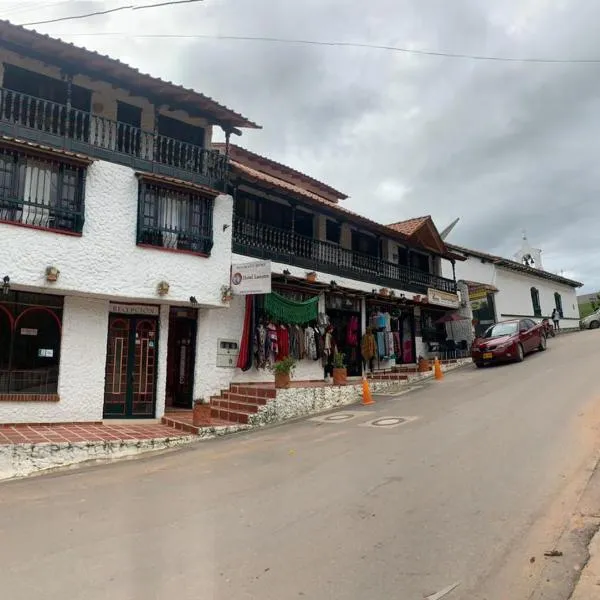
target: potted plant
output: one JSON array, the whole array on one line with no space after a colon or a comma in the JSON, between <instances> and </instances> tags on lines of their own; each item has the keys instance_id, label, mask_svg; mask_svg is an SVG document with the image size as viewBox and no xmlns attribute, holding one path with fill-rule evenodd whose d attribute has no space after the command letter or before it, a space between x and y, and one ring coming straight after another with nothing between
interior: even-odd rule
<instances>
[{"instance_id":1,"label":"potted plant","mask_svg":"<svg viewBox=\"0 0 600 600\"><path fill-rule=\"evenodd\" d=\"M418 371L421 372L429 372L431 369L431 364L430 360L425 358L419 355L418 360Z\"/></svg>"},{"instance_id":2,"label":"potted plant","mask_svg":"<svg viewBox=\"0 0 600 600\"><path fill-rule=\"evenodd\" d=\"M317 279L317 273L313 271L306 273L306 278L308 282L315 282Z\"/></svg>"},{"instance_id":3,"label":"potted plant","mask_svg":"<svg viewBox=\"0 0 600 600\"><path fill-rule=\"evenodd\" d=\"M336 352L333 358L333 381L334 385L347 385L347 369L345 363L345 354Z\"/></svg>"},{"instance_id":4,"label":"potted plant","mask_svg":"<svg viewBox=\"0 0 600 600\"><path fill-rule=\"evenodd\" d=\"M194 403L192 419L194 427L210 424L211 418L211 406L209 403L205 403L201 400L199 400Z\"/></svg>"},{"instance_id":5,"label":"potted plant","mask_svg":"<svg viewBox=\"0 0 600 600\"><path fill-rule=\"evenodd\" d=\"M273 372L275 376L275 387L278 389L284 389L289 387L291 379L294 373L296 365L296 360L289 356L273 364L270 368Z\"/></svg>"}]
</instances>

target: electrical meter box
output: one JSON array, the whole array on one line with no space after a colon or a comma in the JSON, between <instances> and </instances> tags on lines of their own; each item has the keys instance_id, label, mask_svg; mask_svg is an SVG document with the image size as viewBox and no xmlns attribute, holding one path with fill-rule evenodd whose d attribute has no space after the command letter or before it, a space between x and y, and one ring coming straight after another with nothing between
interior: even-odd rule
<instances>
[{"instance_id":1,"label":"electrical meter box","mask_svg":"<svg viewBox=\"0 0 600 600\"><path fill-rule=\"evenodd\" d=\"M235 368L237 363L239 352L239 343L237 340L225 339L218 339L217 356L217 367L226 368Z\"/></svg>"}]
</instances>

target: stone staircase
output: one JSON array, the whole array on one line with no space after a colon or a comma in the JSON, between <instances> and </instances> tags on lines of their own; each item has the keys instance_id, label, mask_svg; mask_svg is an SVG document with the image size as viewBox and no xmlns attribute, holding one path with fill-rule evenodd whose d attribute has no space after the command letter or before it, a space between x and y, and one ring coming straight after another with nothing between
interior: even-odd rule
<instances>
[{"instance_id":1,"label":"stone staircase","mask_svg":"<svg viewBox=\"0 0 600 600\"><path fill-rule=\"evenodd\" d=\"M211 419L217 419L232 423L247 424L252 420L252 416L258 413L261 407L266 406L269 400L276 398L277 390L268 384L231 384L229 390L223 391L219 396L211 397L210 401L211 411Z\"/></svg>"}]
</instances>

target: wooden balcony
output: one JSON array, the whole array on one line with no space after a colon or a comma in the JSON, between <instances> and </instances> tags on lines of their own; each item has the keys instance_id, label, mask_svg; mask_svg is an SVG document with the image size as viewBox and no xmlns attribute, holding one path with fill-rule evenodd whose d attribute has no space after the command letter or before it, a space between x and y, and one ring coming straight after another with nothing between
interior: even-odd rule
<instances>
[{"instance_id":1,"label":"wooden balcony","mask_svg":"<svg viewBox=\"0 0 600 600\"><path fill-rule=\"evenodd\" d=\"M456 293L456 282L445 278L342 248L338 245L306 237L292 232L237 217L234 219L233 242L233 249L235 253L262 259L266 259L346 278L372 283L376 286L399 289L426 295L429 288L452 293Z\"/></svg>"},{"instance_id":2,"label":"wooden balcony","mask_svg":"<svg viewBox=\"0 0 600 600\"><path fill-rule=\"evenodd\" d=\"M0 87L0 134L84 154L104 160L128 166L137 170L169 176L221 189L225 180L228 167L226 157L216 151L161 135L60 104L6 89Z\"/></svg>"}]
</instances>

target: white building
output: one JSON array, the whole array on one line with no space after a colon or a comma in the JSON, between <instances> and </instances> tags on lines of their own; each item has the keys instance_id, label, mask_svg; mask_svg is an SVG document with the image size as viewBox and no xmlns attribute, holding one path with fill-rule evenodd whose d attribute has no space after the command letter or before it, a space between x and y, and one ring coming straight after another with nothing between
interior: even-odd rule
<instances>
[{"instance_id":1,"label":"white building","mask_svg":"<svg viewBox=\"0 0 600 600\"><path fill-rule=\"evenodd\" d=\"M343 208L342 204L346 196L329 186L291 168L232 144L230 148L232 194L235 199L233 234L233 265L260 260L270 261L273 293L291 302L315 302L314 322L320 315L332 325L338 350L345 354L349 376L360 376L364 370L390 370L397 365L416 362L419 355L428 355L429 347L445 329L436 321L459 306L455 280L452 274L452 261L462 259L448 251L430 217L413 219L388 226L380 224ZM236 368L237 356L229 363L216 357L218 343L237 344L242 336L245 314L245 298L235 295L228 312L201 309L200 328L205 325L212 340L203 350L210 368L201 385L201 398L208 399L227 389L230 384L272 382L273 374L268 369L257 367L255 360L249 369ZM387 357L377 356L366 365L361 356L361 339L378 311L392 316L390 332L397 335L398 349ZM322 381L324 377L323 361L307 358L297 361L295 381ZM270 318L264 306L265 297L257 296L256 301L257 320ZM357 337L346 335L351 322L358 322ZM448 263L450 274L442 277L442 263ZM220 410L220 418L228 412Z\"/></svg>"},{"instance_id":2,"label":"white building","mask_svg":"<svg viewBox=\"0 0 600 600\"><path fill-rule=\"evenodd\" d=\"M112 417L154 417L162 415L166 404L189 406L200 393L208 366L202 353L206 328L198 319L198 307L226 310L222 292L229 287L233 199L224 192L228 169L227 157L211 147L213 126L221 127L228 137L242 127L257 127L247 119L200 93L142 74L124 63L0 21L0 324L0 423L97 421Z\"/></svg>"},{"instance_id":3,"label":"white building","mask_svg":"<svg viewBox=\"0 0 600 600\"><path fill-rule=\"evenodd\" d=\"M561 316L560 323L561 329L575 329L579 327L579 309L577 301L577 289L584 284L543 270L541 266L541 250L531 248L525 238L523 248L516 256L521 262L454 245L447 245L452 251L463 256L467 260L456 263L456 278L466 282L470 291L470 297L477 334L493 323L498 321L524 317L540 320L544 317L550 317L554 308L558 309Z\"/></svg>"}]
</instances>

